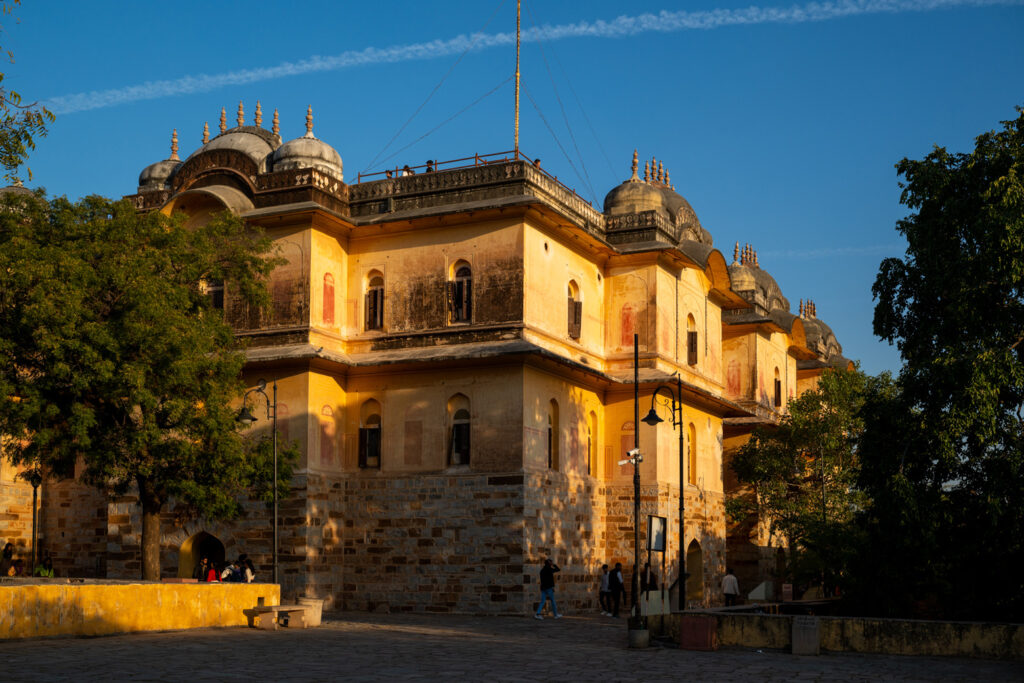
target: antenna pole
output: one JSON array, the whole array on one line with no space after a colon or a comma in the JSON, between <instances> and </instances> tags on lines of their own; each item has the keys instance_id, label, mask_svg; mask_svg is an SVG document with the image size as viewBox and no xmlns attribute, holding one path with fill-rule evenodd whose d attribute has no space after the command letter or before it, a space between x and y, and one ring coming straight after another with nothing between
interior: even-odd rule
<instances>
[{"instance_id":1,"label":"antenna pole","mask_svg":"<svg viewBox=\"0 0 1024 683\"><path fill-rule=\"evenodd\" d=\"M517 0L516 42L516 59L515 82L515 104L514 127L514 158L518 160L519 154L519 115L520 93L520 42L521 10L521 0Z\"/></svg>"}]
</instances>

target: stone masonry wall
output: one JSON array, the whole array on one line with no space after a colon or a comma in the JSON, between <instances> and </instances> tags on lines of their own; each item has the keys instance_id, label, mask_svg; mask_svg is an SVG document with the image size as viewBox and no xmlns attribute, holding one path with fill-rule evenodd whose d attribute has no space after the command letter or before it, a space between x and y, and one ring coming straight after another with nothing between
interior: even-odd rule
<instances>
[{"instance_id":1,"label":"stone masonry wall","mask_svg":"<svg viewBox=\"0 0 1024 683\"><path fill-rule=\"evenodd\" d=\"M523 474L457 474L354 478L345 482L344 559L344 581L335 603L336 608L350 610L523 614Z\"/></svg>"},{"instance_id":2,"label":"stone masonry wall","mask_svg":"<svg viewBox=\"0 0 1024 683\"><path fill-rule=\"evenodd\" d=\"M40 558L51 555L56 575L63 576L97 578L106 576L107 524L107 502L103 494L94 487L71 480L45 481L40 489L41 494L39 533Z\"/></svg>"},{"instance_id":3,"label":"stone masonry wall","mask_svg":"<svg viewBox=\"0 0 1024 683\"><path fill-rule=\"evenodd\" d=\"M525 561L521 580L526 589L526 609L535 610L539 600L539 572L544 560L550 557L561 570L556 577L556 601L561 612L570 613L596 609L599 568L606 553L602 541L607 523L602 492L594 479L549 470L528 472L525 476L525 504L523 514L525 533L524 551Z\"/></svg>"}]
</instances>

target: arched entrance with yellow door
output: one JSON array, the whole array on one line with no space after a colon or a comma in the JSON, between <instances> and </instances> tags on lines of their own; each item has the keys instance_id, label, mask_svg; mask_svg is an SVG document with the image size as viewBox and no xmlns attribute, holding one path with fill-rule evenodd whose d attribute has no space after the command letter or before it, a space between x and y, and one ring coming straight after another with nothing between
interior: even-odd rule
<instances>
[{"instance_id":1,"label":"arched entrance with yellow door","mask_svg":"<svg viewBox=\"0 0 1024 683\"><path fill-rule=\"evenodd\" d=\"M220 566L225 560L225 547L220 540L204 531L200 531L187 539L182 543L179 552L179 565L177 574L179 578L191 578L196 566L202 557L207 557L214 566Z\"/></svg>"}]
</instances>

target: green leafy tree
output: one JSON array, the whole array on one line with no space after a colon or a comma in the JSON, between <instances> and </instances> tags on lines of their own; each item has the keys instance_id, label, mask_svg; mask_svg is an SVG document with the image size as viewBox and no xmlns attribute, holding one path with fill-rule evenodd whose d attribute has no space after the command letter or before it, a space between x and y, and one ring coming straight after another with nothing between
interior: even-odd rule
<instances>
[{"instance_id":1,"label":"green leafy tree","mask_svg":"<svg viewBox=\"0 0 1024 683\"><path fill-rule=\"evenodd\" d=\"M948 614L1007 617L1024 609L1024 464L1022 406L1024 390L1024 109L1017 107L1017 118L1003 123L1003 128L978 136L972 153L952 153L938 146L921 161L903 159L896 167L904 181L901 201L913 212L896 225L908 244L905 257L884 260L872 291L877 299L874 322L875 333L897 346L905 363L900 374L897 429L921 437L899 451L900 469L892 469L892 453L872 452L872 496L882 500L901 497L928 514L927 535L935 541L921 561L941 565L944 577L918 598L939 603ZM904 518L878 517L878 523L906 538L917 537L913 515Z\"/></svg>"},{"instance_id":2,"label":"green leafy tree","mask_svg":"<svg viewBox=\"0 0 1024 683\"><path fill-rule=\"evenodd\" d=\"M47 125L56 119L50 111L36 103L24 103L21 94L3 85L4 74L0 73L0 167L4 168L3 177L9 182L19 182L18 169L26 162L29 152L35 149L35 140L47 135ZM21 4L19 0L0 5L0 14L4 17L12 17L14 7ZM11 51L5 50L9 61L13 63L14 59ZM30 180L32 176L30 169L26 169ZM4 27L0 24L0 34Z\"/></svg>"},{"instance_id":3,"label":"green leafy tree","mask_svg":"<svg viewBox=\"0 0 1024 683\"><path fill-rule=\"evenodd\" d=\"M747 443L739 449L731 465L741 483L750 486L751 494L730 504L730 514L734 517L755 513L768 521L773 531L786 539L790 550L790 571L798 582L824 581L833 586L845 564L850 545L847 536L854 515L867 502L855 486L859 471L857 443L864 426L858 413L873 383L888 382L888 377L870 378L860 371L826 370L815 390L806 392L788 403L788 411L778 426L757 429Z\"/></svg>"},{"instance_id":4,"label":"green leafy tree","mask_svg":"<svg viewBox=\"0 0 1024 683\"><path fill-rule=\"evenodd\" d=\"M137 490L142 513L142 577L151 580L160 578L160 513L171 498L208 517L232 517L240 512L239 498L260 482L273 481L269 463L258 444L247 444L235 420L244 356L232 331L206 291L203 283L227 281L232 304L266 304L265 278L276 261L269 256L271 241L226 212L203 225L186 228L183 215L139 214L128 202L89 197L79 202L8 193L0 203L0 397L0 433L11 435L9 454L17 462L41 463L52 472L70 474L79 458L85 463L84 479L114 496ZM280 475L282 490L287 491L290 457L286 453Z\"/></svg>"}]
</instances>

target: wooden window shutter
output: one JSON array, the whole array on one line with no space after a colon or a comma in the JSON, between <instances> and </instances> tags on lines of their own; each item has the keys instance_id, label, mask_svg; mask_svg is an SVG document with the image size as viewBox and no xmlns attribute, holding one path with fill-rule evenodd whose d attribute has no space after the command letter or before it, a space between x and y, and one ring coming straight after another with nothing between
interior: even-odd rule
<instances>
[{"instance_id":1,"label":"wooden window shutter","mask_svg":"<svg viewBox=\"0 0 1024 683\"><path fill-rule=\"evenodd\" d=\"M454 322L459 320L456 306L457 282L455 281L451 281L447 283L447 306L450 321Z\"/></svg>"},{"instance_id":2,"label":"wooden window shutter","mask_svg":"<svg viewBox=\"0 0 1024 683\"><path fill-rule=\"evenodd\" d=\"M689 365L696 365L698 361L697 358L697 347L698 343L696 331L689 331L687 334L687 361Z\"/></svg>"},{"instance_id":3,"label":"wooden window shutter","mask_svg":"<svg viewBox=\"0 0 1024 683\"><path fill-rule=\"evenodd\" d=\"M574 339L579 339L581 332L582 310L582 302L574 299L571 296L568 300L568 328L569 336Z\"/></svg>"},{"instance_id":4,"label":"wooden window shutter","mask_svg":"<svg viewBox=\"0 0 1024 683\"><path fill-rule=\"evenodd\" d=\"M774 403L775 407L782 407L782 384L780 379L776 378L774 381Z\"/></svg>"},{"instance_id":5,"label":"wooden window shutter","mask_svg":"<svg viewBox=\"0 0 1024 683\"><path fill-rule=\"evenodd\" d=\"M461 281L462 287L462 320L469 322L471 320L472 306L472 278L466 278Z\"/></svg>"}]
</instances>

